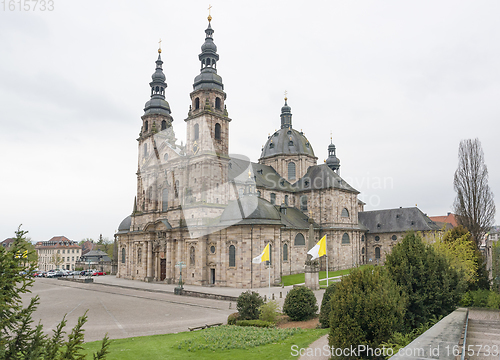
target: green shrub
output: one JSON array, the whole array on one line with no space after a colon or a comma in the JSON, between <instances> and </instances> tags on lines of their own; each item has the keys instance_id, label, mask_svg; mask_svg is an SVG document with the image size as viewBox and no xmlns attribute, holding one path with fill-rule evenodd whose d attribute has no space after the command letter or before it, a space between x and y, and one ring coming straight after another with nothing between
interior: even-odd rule
<instances>
[{"instance_id":1,"label":"green shrub","mask_svg":"<svg viewBox=\"0 0 500 360\"><path fill-rule=\"evenodd\" d=\"M227 325L234 325L237 323L235 322L239 320L239 313L237 312L229 315L227 321Z\"/></svg>"},{"instance_id":2,"label":"green shrub","mask_svg":"<svg viewBox=\"0 0 500 360\"><path fill-rule=\"evenodd\" d=\"M254 320L259 318L259 309L264 303L263 298L256 292L248 290L248 291L241 293L237 300L237 309L240 315L239 318L242 320Z\"/></svg>"},{"instance_id":3,"label":"green shrub","mask_svg":"<svg viewBox=\"0 0 500 360\"><path fill-rule=\"evenodd\" d=\"M322 329L323 328L328 328L329 326L329 319L331 308L330 300L333 293L334 293L335 289L337 283L334 282L329 285L325 291L325 292L323 296L319 317L319 321Z\"/></svg>"},{"instance_id":4,"label":"green shrub","mask_svg":"<svg viewBox=\"0 0 500 360\"><path fill-rule=\"evenodd\" d=\"M496 309L500 309L500 294L497 293L493 291L490 291L487 301L487 307L489 308Z\"/></svg>"},{"instance_id":5,"label":"green shrub","mask_svg":"<svg viewBox=\"0 0 500 360\"><path fill-rule=\"evenodd\" d=\"M317 301L313 291L303 285L298 287L294 287L286 296L283 308L283 312L293 321L302 321L310 318L314 316L318 310Z\"/></svg>"},{"instance_id":6,"label":"green shrub","mask_svg":"<svg viewBox=\"0 0 500 360\"><path fill-rule=\"evenodd\" d=\"M264 328L268 328L275 327L275 325L273 322L269 322L260 320L238 320L235 325L244 327L249 326Z\"/></svg>"},{"instance_id":7,"label":"green shrub","mask_svg":"<svg viewBox=\"0 0 500 360\"><path fill-rule=\"evenodd\" d=\"M364 344L372 348L377 348L383 341L388 341L394 332L402 331L404 316L406 308L406 295L401 293L401 289L392 278L384 267L377 267L369 266L364 268L352 271L348 277L344 277L337 285L330 299L331 308L330 319L329 345L338 348L348 348L353 344ZM366 354L358 354L360 358L365 358Z\"/></svg>"},{"instance_id":8,"label":"green shrub","mask_svg":"<svg viewBox=\"0 0 500 360\"><path fill-rule=\"evenodd\" d=\"M277 318L278 314L279 306L277 302L273 300L271 300L264 304L259 308L259 320L262 320L268 322L276 323Z\"/></svg>"},{"instance_id":9,"label":"green shrub","mask_svg":"<svg viewBox=\"0 0 500 360\"><path fill-rule=\"evenodd\" d=\"M408 304L405 316L405 325L409 331L428 321L434 316L438 317L447 315L456 308L466 289L466 283L462 274L452 267L445 256L436 252L433 247L424 243L419 235L413 232L409 232L400 243L396 244L386 258L385 265L391 276L408 296Z\"/></svg>"},{"instance_id":10,"label":"green shrub","mask_svg":"<svg viewBox=\"0 0 500 360\"><path fill-rule=\"evenodd\" d=\"M500 309L500 294L493 291L485 290L477 290L475 291L470 291L465 294L461 300L460 305L466 307L479 307L495 309Z\"/></svg>"}]
</instances>

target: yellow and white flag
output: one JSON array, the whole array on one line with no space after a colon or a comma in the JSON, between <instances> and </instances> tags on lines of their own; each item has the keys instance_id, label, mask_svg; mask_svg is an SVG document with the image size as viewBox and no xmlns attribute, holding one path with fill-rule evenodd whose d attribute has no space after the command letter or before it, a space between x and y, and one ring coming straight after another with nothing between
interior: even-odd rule
<instances>
[{"instance_id":1,"label":"yellow and white flag","mask_svg":"<svg viewBox=\"0 0 500 360\"><path fill-rule=\"evenodd\" d=\"M252 263L260 263L271 260L270 259L269 248L269 242L264 249L264 251L258 256L254 258L253 257Z\"/></svg>"},{"instance_id":2,"label":"yellow and white flag","mask_svg":"<svg viewBox=\"0 0 500 360\"><path fill-rule=\"evenodd\" d=\"M313 247L306 253L312 255L312 259L310 260L313 260L320 257L324 255L326 255L326 235Z\"/></svg>"}]
</instances>

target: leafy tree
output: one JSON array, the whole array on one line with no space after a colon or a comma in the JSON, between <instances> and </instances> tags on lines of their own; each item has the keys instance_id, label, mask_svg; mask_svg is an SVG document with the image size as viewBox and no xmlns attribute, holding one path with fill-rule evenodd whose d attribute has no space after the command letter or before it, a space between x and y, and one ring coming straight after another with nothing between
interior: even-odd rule
<instances>
[{"instance_id":1,"label":"leafy tree","mask_svg":"<svg viewBox=\"0 0 500 360\"><path fill-rule=\"evenodd\" d=\"M408 304L405 316L405 324L408 330L415 328L428 321L434 316L446 315L455 309L467 285L462 274L451 266L446 257L436 252L432 246L423 243L421 237L413 232L409 232L402 241L393 247L391 253L387 255L385 266L392 277L408 296Z\"/></svg>"},{"instance_id":2,"label":"leafy tree","mask_svg":"<svg viewBox=\"0 0 500 360\"><path fill-rule=\"evenodd\" d=\"M338 348L349 348L354 344L362 344L376 349L380 343L388 340L395 331L400 331L403 327L403 323L406 306L406 296L384 267L367 266L353 271L336 286L330 300L331 309L330 320L329 345ZM352 357L339 357L343 359L356 359L368 357L366 353L359 353Z\"/></svg>"},{"instance_id":3,"label":"leafy tree","mask_svg":"<svg viewBox=\"0 0 500 360\"><path fill-rule=\"evenodd\" d=\"M458 155L459 159L458 167L454 176L454 187L457 194L454 204L454 210L457 216L458 223L466 227L470 232L477 247L485 234L493 224L496 210L492 192L488 184L488 172L487 167L484 162L484 155L480 141L477 139L467 139L460 142Z\"/></svg>"},{"instance_id":4,"label":"leafy tree","mask_svg":"<svg viewBox=\"0 0 500 360\"><path fill-rule=\"evenodd\" d=\"M302 321L310 318L314 316L318 309L317 300L312 290L304 286L298 286L300 287L295 287L290 290L285 299L283 307L283 313L289 316L290 319L294 321Z\"/></svg>"},{"instance_id":5,"label":"leafy tree","mask_svg":"<svg viewBox=\"0 0 500 360\"><path fill-rule=\"evenodd\" d=\"M337 283L333 282L328 286L324 293L320 310L319 321L321 325L322 328L328 328L329 326L329 321L331 308L330 299L334 292L336 287Z\"/></svg>"},{"instance_id":6,"label":"leafy tree","mask_svg":"<svg viewBox=\"0 0 500 360\"><path fill-rule=\"evenodd\" d=\"M64 333L63 329L66 324L65 317L54 331L51 338L43 333L43 327L40 323L34 327L32 316L39 302L38 296L33 297L28 306L23 309L21 295L30 292L29 288L33 285L34 279L28 275L35 270L35 262L26 262L14 255L19 252L27 251L26 236L27 231L21 230L21 225L16 232L16 237L12 247L12 251L7 251L0 246L0 297L0 360L69 360L84 359L82 352L82 346L84 339L82 326L87 320L86 314L78 319L78 323L68 336L68 340L64 340ZM109 340L105 335L100 349L94 356L94 360L103 360L108 352Z\"/></svg>"},{"instance_id":7,"label":"leafy tree","mask_svg":"<svg viewBox=\"0 0 500 360\"><path fill-rule=\"evenodd\" d=\"M64 263L64 259L63 258L59 253L55 253L51 256L50 263L54 265L56 269L59 269L62 264Z\"/></svg>"},{"instance_id":8,"label":"leafy tree","mask_svg":"<svg viewBox=\"0 0 500 360\"><path fill-rule=\"evenodd\" d=\"M462 226L460 225L449 230L443 234L439 233L435 235L431 244L436 251L438 253L446 257L450 263L450 266L463 274L467 283L473 284L477 281L478 261L479 263L478 255L476 251L475 243L472 241L470 233Z\"/></svg>"},{"instance_id":9,"label":"leafy tree","mask_svg":"<svg viewBox=\"0 0 500 360\"><path fill-rule=\"evenodd\" d=\"M239 320L255 320L259 318L259 309L264 303L263 298L256 292L248 290L248 291L241 293L237 300L237 309L240 315Z\"/></svg>"}]
</instances>

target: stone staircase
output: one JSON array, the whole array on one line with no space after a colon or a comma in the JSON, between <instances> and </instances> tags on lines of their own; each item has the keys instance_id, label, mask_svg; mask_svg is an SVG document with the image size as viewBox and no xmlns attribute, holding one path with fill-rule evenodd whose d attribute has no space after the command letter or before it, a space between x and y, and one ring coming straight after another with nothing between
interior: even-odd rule
<instances>
[{"instance_id":1,"label":"stone staircase","mask_svg":"<svg viewBox=\"0 0 500 360\"><path fill-rule=\"evenodd\" d=\"M465 359L481 359L496 360L500 359L500 312L495 310L475 309L470 309L466 340Z\"/></svg>"}]
</instances>

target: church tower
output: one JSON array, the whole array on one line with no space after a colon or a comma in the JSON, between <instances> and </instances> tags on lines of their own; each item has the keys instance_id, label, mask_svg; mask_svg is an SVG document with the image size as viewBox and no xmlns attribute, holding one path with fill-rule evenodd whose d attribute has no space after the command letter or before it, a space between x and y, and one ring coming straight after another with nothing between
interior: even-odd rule
<instances>
[{"instance_id":1,"label":"church tower","mask_svg":"<svg viewBox=\"0 0 500 360\"><path fill-rule=\"evenodd\" d=\"M186 153L189 155L199 155L205 153L216 154L219 156L227 157L228 153L229 129L229 123L231 120L228 116L225 104L226 95L221 76L217 74L217 63L219 59L217 52L217 47L214 43L213 38L214 31L211 26L211 15L208 18L209 23L205 32L206 34L205 41L201 48L202 51L199 57L201 64L200 74L195 77L193 87L193 91L190 95L192 103L186 120L187 126L187 144Z\"/></svg>"},{"instance_id":2,"label":"church tower","mask_svg":"<svg viewBox=\"0 0 500 360\"><path fill-rule=\"evenodd\" d=\"M142 125L138 140L138 161L137 184L137 199L134 208L134 212L149 212L158 210L158 190L159 162L157 146L154 135L162 131L168 130L172 132L172 118L169 104L165 99L165 91L167 87L166 79L162 68L161 49L159 49L155 72L152 75L150 100L146 102L142 118Z\"/></svg>"}]
</instances>

